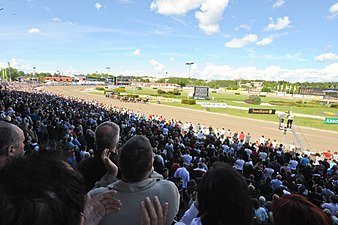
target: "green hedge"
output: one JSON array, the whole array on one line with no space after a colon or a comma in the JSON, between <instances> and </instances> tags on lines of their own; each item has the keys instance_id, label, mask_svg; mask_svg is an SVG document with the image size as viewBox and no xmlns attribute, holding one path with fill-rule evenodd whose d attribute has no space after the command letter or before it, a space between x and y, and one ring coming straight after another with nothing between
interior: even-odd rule
<instances>
[{"instance_id":1,"label":"green hedge","mask_svg":"<svg viewBox=\"0 0 338 225\"><path fill-rule=\"evenodd\" d=\"M255 95L250 95L248 99L245 100L246 103L251 104L259 105L261 104L261 100L259 96Z\"/></svg>"},{"instance_id":2,"label":"green hedge","mask_svg":"<svg viewBox=\"0 0 338 225\"><path fill-rule=\"evenodd\" d=\"M330 105L330 108L337 108L338 110L338 103L334 103Z\"/></svg>"},{"instance_id":3,"label":"green hedge","mask_svg":"<svg viewBox=\"0 0 338 225\"><path fill-rule=\"evenodd\" d=\"M116 92L121 92L119 93L124 92L125 92L125 87L117 87L119 88L114 88L113 91Z\"/></svg>"},{"instance_id":4,"label":"green hedge","mask_svg":"<svg viewBox=\"0 0 338 225\"><path fill-rule=\"evenodd\" d=\"M177 89L172 90L174 91L167 91L167 92L161 89L158 89L157 92L159 95L170 95L168 96L172 95L176 96L181 95L181 92Z\"/></svg>"},{"instance_id":5,"label":"green hedge","mask_svg":"<svg viewBox=\"0 0 338 225\"><path fill-rule=\"evenodd\" d=\"M165 94L166 92L160 89L159 90L158 88L157 93L161 95L161 94Z\"/></svg>"},{"instance_id":6,"label":"green hedge","mask_svg":"<svg viewBox=\"0 0 338 225\"><path fill-rule=\"evenodd\" d=\"M181 102L182 104L195 105L196 103L197 102L193 99L182 99Z\"/></svg>"},{"instance_id":7,"label":"green hedge","mask_svg":"<svg viewBox=\"0 0 338 225\"><path fill-rule=\"evenodd\" d=\"M125 88L124 87L120 88L122 87L119 88L109 89L102 90L104 91L104 94L106 94L106 92L120 93L125 92Z\"/></svg>"},{"instance_id":8,"label":"green hedge","mask_svg":"<svg viewBox=\"0 0 338 225\"><path fill-rule=\"evenodd\" d=\"M103 87L97 87L96 90L100 91L104 91L106 89Z\"/></svg>"},{"instance_id":9,"label":"green hedge","mask_svg":"<svg viewBox=\"0 0 338 225\"><path fill-rule=\"evenodd\" d=\"M297 104L301 104L301 100L300 103L292 102L277 101L269 101L268 103L272 105L285 106L296 106Z\"/></svg>"},{"instance_id":10,"label":"green hedge","mask_svg":"<svg viewBox=\"0 0 338 225\"><path fill-rule=\"evenodd\" d=\"M108 92L114 92L114 90L108 89L102 91L104 91L104 95L105 94Z\"/></svg>"}]
</instances>

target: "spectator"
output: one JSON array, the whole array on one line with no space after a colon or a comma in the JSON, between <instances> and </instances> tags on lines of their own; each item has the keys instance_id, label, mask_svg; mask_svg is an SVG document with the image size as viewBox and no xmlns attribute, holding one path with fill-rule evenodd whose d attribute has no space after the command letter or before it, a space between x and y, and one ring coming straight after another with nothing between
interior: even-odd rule
<instances>
[{"instance_id":1,"label":"spectator","mask_svg":"<svg viewBox=\"0 0 338 225\"><path fill-rule=\"evenodd\" d=\"M18 225L30 224L41 225L47 224L52 225L97 225L105 214L119 212L121 205L120 201L114 198L116 191L111 191L92 199L88 198L85 203L85 192L83 188L82 176L70 167L57 156L40 154L34 157L20 158L9 162L0 172L0 224L5 225L15 224Z\"/></svg>"},{"instance_id":2,"label":"spectator","mask_svg":"<svg viewBox=\"0 0 338 225\"><path fill-rule=\"evenodd\" d=\"M198 188L197 200L185 214L177 225L191 225L195 224L210 225L219 225L223 224L232 225L238 225L251 224L253 216L250 200L248 194L247 185L244 178L240 174L230 167L223 164L216 164L203 176Z\"/></svg>"},{"instance_id":3,"label":"spectator","mask_svg":"<svg viewBox=\"0 0 338 225\"><path fill-rule=\"evenodd\" d=\"M330 225L331 222L328 216L316 206L310 202L304 197L296 194L289 195L285 195L279 198L276 198L273 203L273 224L276 225Z\"/></svg>"},{"instance_id":4,"label":"spectator","mask_svg":"<svg viewBox=\"0 0 338 225\"><path fill-rule=\"evenodd\" d=\"M23 155L24 153L24 145L25 137L23 132L20 128L15 125L8 123L9 122L0 121L0 169L6 165L11 159L19 157Z\"/></svg>"},{"instance_id":5,"label":"spectator","mask_svg":"<svg viewBox=\"0 0 338 225\"><path fill-rule=\"evenodd\" d=\"M135 202L140 202L147 197L153 198L153 197L158 196L162 204L167 201L169 205L167 218L165 224L170 225L178 211L179 203L179 196L178 191L173 182L161 179L148 178L152 171L153 152L149 141L145 136L136 135L127 141L123 146L121 150L119 161L122 174L122 180L119 180L105 187L97 188L89 192L92 197L94 197L101 193L104 193L112 189L117 190L116 198L120 199L123 206L118 214L111 214L104 217L100 225L110 224L114 223L119 224L131 225L138 224L141 219L140 210L135 206Z\"/></svg>"},{"instance_id":6,"label":"spectator","mask_svg":"<svg viewBox=\"0 0 338 225\"><path fill-rule=\"evenodd\" d=\"M109 149L109 155L114 163L117 164L118 157L116 151L117 144L119 139L119 127L115 123L111 122L106 122L101 124L96 128L95 132L96 146L96 150L94 153L94 157L87 158L83 160L79 163L78 168L84 177L85 181L86 189L87 192L93 188L96 182L100 180L107 172L107 170L101 158L102 153L106 148ZM106 183L110 183L111 179L116 180L108 177Z\"/></svg>"},{"instance_id":7,"label":"spectator","mask_svg":"<svg viewBox=\"0 0 338 225\"><path fill-rule=\"evenodd\" d=\"M175 179L177 177L181 177L182 179L182 187L185 191L187 188L188 183L190 180L190 174L187 169L188 165L188 164L184 162L183 165L183 167L179 168L175 171L174 175Z\"/></svg>"},{"instance_id":8,"label":"spectator","mask_svg":"<svg viewBox=\"0 0 338 225\"><path fill-rule=\"evenodd\" d=\"M257 223L258 224L265 224L268 220L269 218L266 210L261 206L260 205L259 201L255 198L254 197L251 201L253 208L255 212L255 216L254 219Z\"/></svg>"}]
</instances>

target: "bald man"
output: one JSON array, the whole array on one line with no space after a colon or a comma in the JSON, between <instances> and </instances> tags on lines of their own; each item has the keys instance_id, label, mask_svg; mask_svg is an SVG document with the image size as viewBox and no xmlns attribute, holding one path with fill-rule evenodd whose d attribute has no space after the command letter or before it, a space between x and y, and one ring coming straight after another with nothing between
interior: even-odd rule
<instances>
[{"instance_id":1,"label":"bald man","mask_svg":"<svg viewBox=\"0 0 338 225\"><path fill-rule=\"evenodd\" d=\"M8 161L14 158L22 156L24 153L24 145L25 137L23 131L17 126L13 124L4 121L0 121L0 169L6 165Z\"/></svg>"}]
</instances>

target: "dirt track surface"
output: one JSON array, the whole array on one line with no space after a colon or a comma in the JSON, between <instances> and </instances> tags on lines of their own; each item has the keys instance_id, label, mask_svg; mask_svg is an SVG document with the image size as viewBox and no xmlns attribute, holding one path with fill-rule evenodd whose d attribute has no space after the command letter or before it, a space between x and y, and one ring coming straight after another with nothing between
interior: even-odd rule
<instances>
[{"instance_id":1,"label":"dirt track surface","mask_svg":"<svg viewBox=\"0 0 338 225\"><path fill-rule=\"evenodd\" d=\"M160 115L168 119L173 119L180 120L183 122L191 122L195 124L199 123L215 127L229 129L233 132L236 131L243 131L246 135L249 131L252 137L251 141L256 140L264 134L265 138L276 139L278 143L282 143L283 137L283 131L278 130L278 123L271 122L232 116L224 114L220 114L204 111L199 111L150 103L127 103L112 99L107 98L102 95L88 94L88 87L80 86L64 86L60 87L54 86L50 86L42 88L51 92L58 93L68 96L89 100L95 100L108 105L123 107L137 111L147 115L151 114ZM294 129L305 149L308 149L313 152L322 152L327 150L331 150L331 152L338 151L338 132L321 130L317 129L296 126ZM286 136L285 143L288 147L291 142L296 143L296 146L299 146L294 136L291 131L288 131Z\"/></svg>"}]
</instances>

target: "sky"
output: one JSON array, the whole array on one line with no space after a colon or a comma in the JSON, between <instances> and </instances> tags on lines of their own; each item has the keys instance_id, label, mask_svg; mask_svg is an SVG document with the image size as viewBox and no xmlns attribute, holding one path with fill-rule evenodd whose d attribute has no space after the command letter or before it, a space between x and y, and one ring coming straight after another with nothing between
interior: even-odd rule
<instances>
[{"instance_id":1,"label":"sky","mask_svg":"<svg viewBox=\"0 0 338 225\"><path fill-rule=\"evenodd\" d=\"M64 75L95 73L108 73L114 75L125 75L163 77L189 77L208 80L227 79L242 79L283 80L291 82L338 82L338 0L180 0L17 0L0 0L0 68L7 67L9 61L11 66L29 73L33 72L33 66L36 72L60 73ZM194 62L190 66L185 63Z\"/></svg>"}]
</instances>

